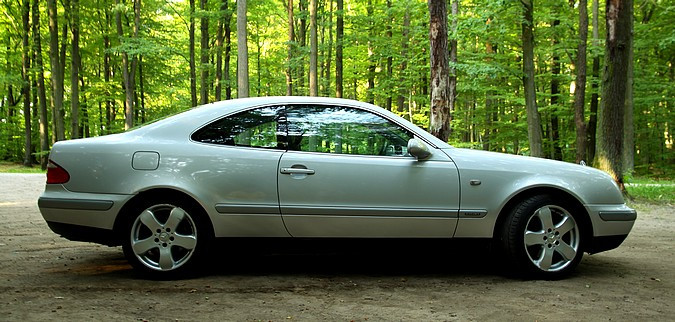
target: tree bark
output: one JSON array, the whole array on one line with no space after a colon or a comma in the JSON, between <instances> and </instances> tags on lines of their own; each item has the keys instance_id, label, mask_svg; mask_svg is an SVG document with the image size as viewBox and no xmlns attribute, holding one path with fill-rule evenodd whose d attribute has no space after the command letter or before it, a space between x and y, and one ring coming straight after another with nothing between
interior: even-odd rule
<instances>
[{"instance_id":1,"label":"tree bark","mask_svg":"<svg viewBox=\"0 0 675 322\"><path fill-rule=\"evenodd\" d=\"M125 89L125 131L134 126L133 125L133 106L134 102L133 91L131 80L131 77L129 69L129 61L127 52L126 51L122 53L122 65L123 81ZM116 18L117 34L121 42L121 38L123 35L122 23L121 16L121 12L118 10L116 13ZM120 5L120 1L116 0L116 5Z\"/></svg>"},{"instance_id":2,"label":"tree bark","mask_svg":"<svg viewBox=\"0 0 675 322\"><path fill-rule=\"evenodd\" d=\"M310 55L309 78L309 92L310 96L318 96L318 51L317 28L317 0L310 0L310 6L309 10L310 14Z\"/></svg>"},{"instance_id":3,"label":"tree bark","mask_svg":"<svg viewBox=\"0 0 675 322\"><path fill-rule=\"evenodd\" d=\"M79 113L80 109L79 98L79 71L81 60L79 50L79 30L80 26L79 11L79 0L72 0L71 5L71 32L72 36L71 43L71 87L71 138L75 139L79 137Z\"/></svg>"},{"instance_id":4,"label":"tree bark","mask_svg":"<svg viewBox=\"0 0 675 322\"><path fill-rule=\"evenodd\" d=\"M190 8L189 27L189 69L190 84L191 106L193 107L197 105L196 73L195 52L195 17L194 19L195 11L195 0L190 0L189 3Z\"/></svg>"},{"instance_id":5,"label":"tree bark","mask_svg":"<svg viewBox=\"0 0 675 322\"><path fill-rule=\"evenodd\" d=\"M294 19L294 11L293 0L288 0L287 4L288 24L288 53L286 73L286 95L289 96L293 95L293 85L292 70L293 72L292 63L293 55L294 51L293 49L295 40Z\"/></svg>"},{"instance_id":6,"label":"tree bark","mask_svg":"<svg viewBox=\"0 0 675 322\"><path fill-rule=\"evenodd\" d=\"M32 0L32 23L33 43L33 49L35 52L35 61L34 63L37 75L37 87L39 110L39 115L40 155L40 163L42 170L46 170L48 157L46 153L49 149L48 109L47 111L46 90L44 76L44 70L42 56L41 38L40 27L40 19L39 0Z\"/></svg>"},{"instance_id":7,"label":"tree bark","mask_svg":"<svg viewBox=\"0 0 675 322\"><path fill-rule=\"evenodd\" d=\"M449 102L450 89L449 88L449 61L447 27L447 6L445 0L429 0L428 5L430 16L429 32L430 38L430 68L431 72L430 81L430 119L429 132L433 135L444 141L448 140L450 133L451 112Z\"/></svg>"},{"instance_id":8,"label":"tree bark","mask_svg":"<svg viewBox=\"0 0 675 322\"><path fill-rule=\"evenodd\" d=\"M330 96L331 80L331 66L332 62L333 40L333 19L332 21L333 13L333 0L329 0L329 9L328 20L329 18L328 27L328 48L326 51L326 56L324 79L325 79L324 94L326 97Z\"/></svg>"},{"instance_id":9,"label":"tree bark","mask_svg":"<svg viewBox=\"0 0 675 322\"><path fill-rule=\"evenodd\" d=\"M607 0L606 5L606 30L605 57L605 68L603 78L600 127L601 135L595 162L599 168L609 173L623 190L623 145L625 104L628 76L628 70L630 55L632 21L631 12L632 0Z\"/></svg>"},{"instance_id":10,"label":"tree bark","mask_svg":"<svg viewBox=\"0 0 675 322\"><path fill-rule=\"evenodd\" d=\"M224 69L223 76L225 84L226 98L228 100L232 98L232 86L230 74L231 47L231 26L232 10L227 10L225 17L224 25L225 37L225 57L223 69ZM230 1L228 0L222 0L225 1Z\"/></svg>"},{"instance_id":11,"label":"tree bark","mask_svg":"<svg viewBox=\"0 0 675 322\"><path fill-rule=\"evenodd\" d=\"M222 57L224 37L224 25L226 18L228 6L228 0L222 0L222 2L220 10L222 15L222 19L218 19L217 27L216 40L216 56L215 85L215 101L219 101L222 100Z\"/></svg>"},{"instance_id":12,"label":"tree bark","mask_svg":"<svg viewBox=\"0 0 675 322\"><path fill-rule=\"evenodd\" d=\"M631 5L629 9L630 11L629 15L631 24L629 44L628 47L629 51L628 58L627 84L625 102L624 124L623 139L624 143L623 148L623 173L632 173L634 169L634 160L635 144L634 135L633 112L633 69L634 65L633 46L633 6Z\"/></svg>"},{"instance_id":13,"label":"tree bark","mask_svg":"<svg viewBox=\"0 0 675 322\"><path fill-rule=\"evenodd\" d=\"M237 0L237 31L238 51L237 68L238 98L244 98L249 96L249 86L248 63L247 31L246 27L247 25L247 19L246 15L247 11L246 5L246 0Z\"/></svg>"},{"instance_id":14,"label":"tree bark","mask_svg":"<svg viewBox=\"0 0 675 322\"><path fill-rule=\"evenodd\" d=\"M367 78L368 82L367 95L367 99L366 99L368 103L374 104L375 77L376 65L374 54L375 49L374 48L373 43L375 36L374 23L374 19L373 15L374 11L372 0L368 0L367 4L368 30L368 67Z\"/></svg>"},{"instance_id":15,"label":"tree bark","mask_svg":"<svg viewBox=\"0 0 675 322\"><path fill-rule=\"evenodd\" d=\"M52 106L55 137L56 141L60 141L65 139L65 128L63 116L63 76L61 73L62 70L59 50L58 18L57 13L56 0L47 0L49 21L50 41L50 57L52 93Z\"/></svg>"},{"instance_id":16,"label":"tree bark","mask_svg":"<svg viewBox=\"0 0 675 322\"><path fill-rule=\"evenodd\" d=\"M554 34L553 41L552 72L551 87L551 135L552 155L552 159L558 160L562 160L562 151L560 145L559 121L557 113L559 109L558 104L560 92L559 87L559 78L561 71L560 55L556 52L556 48L559 43L558 36ZM552 27L555 31L560 24L560 20L556 18L553 22Z\"/></svg>"},{"instance_id":17,"label":"tree bark","mask_svg":"<svg viewBox=\"0 0 675 322\"><path fill-rule=\"evenodd\" d=\"M340 98L343 97L343 49L344 27L344 11L343 0L337 0L337 6L336 35L336 78L335 77L336 84L336 97Z\"/></svg>"},{"instance_id":18,"label":"tree bark","mask_svg":"<svg viewBox=\"0 0 675 322\"><path fill-rule=\"evenodd\" d=\"M584 111L585 105L586 75L586 68L588 25L587 0L580 0L579 5L579 40L577 48L576 71L574 99L574 118L576 130L576 164L585 159L586 155L586 131Z\"/></svg>"},{"instance_id":19,"label":"tree bark","mask_svg":"<svg viewBox=\"0 0 675 322\"><path fill-rule=\"evenodd\" d=\"M452 0L451 7L451 13L452 17L451 26L451 32L449 60L449 92L448 96L449 100L449 107L450 111L454 111L456 102L457 90L456 92L457 82L456 70L455 66L457 62L457 21L459 13L459 0Z\"/></svg>"},{"instance_id":20,"label":"tree bark","mask_svg":"<svg viewBox=\"0 0 675 322\"><path fill-rule=\"evenodd\" d=\"M598 87L599 80L600 60L599 56L596 52L593 57L592 72L593 81L591 85L591 89L592 95L591 95L589 119L587 127L588 142L587 143L587 160L591 161L595 159L597 129L599 94L599 85ZM593 47L597 47L599 44L599 7L598 0L593 0L592 7L593 42Z\"/></svg>"},{"instance_id":21,"label":"tree bark","mask_svg":"<svg viewBox=\"0 0 675 322\"><path fill-rule=\"evenodd\" d=\"M522 29L523 63L523 81L525 98L527 115L528 133L530 151L530 155L536 157L543 157L542 142L541 119L538 111L536 97L536 88L534 78L534 60L533 7L532 0L520 0L524 8L524 17L521 25Z\"/></svg>"},{"instance_id":22,"label":"tree bark","mask_svg":"<svg viewBox=\"0 0 675 322\"><path fill-rule=\"evenodd\" d=\"M23 0L22 5L22 21L23 25L22 34L22 86L23 104L24 124L25 132L23 165L28 167L32 166L32 154L31 156L32 146L31 110L30 65L30 47L29 43L30 27L30 0Z\"/></svg>"},{"instance_id":23,"label":"tree bark","mask_svg":"<svg viewBox=\"0 0 675 322\"><path fill-rule=\"evenodd\" d=\"M400 71L399 84L398 83L399 88L397 102L397 111L402 113L405 109L405 102L406 94L408 91L407 87L405 84L405 73L407 68L408 54L408 45L410 29L410 10L408 6L406 6L404 15L403 20L402 33L401 56L402 58L399 70Z\"/></svg>"},{"instance_id":24,"label":"tree bark","mask_svg":"<svg viewBox=\"0 0 675 322\"><path fill-rule=\"evenodd\" d=\"M209 100L209 85L208 81L209 75L209 20L207 15L203 15L200 21L201 41L200 52L201 56L200 63L200 68L201 72L200 79L200 104L207 104ZM207 9L207 0L200 0L200 8L204 13Z\"/></svg>"}]
</instances>

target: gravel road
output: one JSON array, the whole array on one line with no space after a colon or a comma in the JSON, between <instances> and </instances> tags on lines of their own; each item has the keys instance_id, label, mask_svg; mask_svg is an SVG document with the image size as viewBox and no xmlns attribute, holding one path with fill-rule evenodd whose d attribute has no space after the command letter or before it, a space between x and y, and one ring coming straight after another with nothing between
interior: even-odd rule
<instances>
[{"instance_id":1,"label":"gravel road","mask_svg":"<svg viewBox=\"0 0 675 322\"><path fill-rule=\"evenodd\" d=\"M559 281L525 281L507 278L499 274L500 262L490 259L481 247L469 247L460 243L417 243L413 245L379 242L367 245L351 245L293 244L293 251L267 251L280 245L249 246L235 243L225 243L220 257L212 262L213 269L203 277L177 281L154 281L139 279L123 257L121 249L65 240L50 232L35 204L44 184L44 175L0 174L0 269L0 320L149 320L318 321L361 321L402 320L408 321L481 320L556 321L564 320L675 321L675 207L670 205L633 204L640 214L632 234L619 249L585 257L572 277Z\"/></svg>"}]
</instances>

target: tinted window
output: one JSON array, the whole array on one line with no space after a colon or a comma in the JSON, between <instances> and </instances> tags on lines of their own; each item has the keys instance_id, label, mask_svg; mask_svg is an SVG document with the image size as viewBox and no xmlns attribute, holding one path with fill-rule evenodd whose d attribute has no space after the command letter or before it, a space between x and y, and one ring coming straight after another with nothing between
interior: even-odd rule
<instances>
[{"instance_id":1,"label":"tinted window","mask_svg":"<svg viewBox=\"0 0 675 322\"><path fill-rule=\"evenodd\" d=\"M283 135L285 135L285 129L277 128L278 112L283 107L265 107L239 113L214 122L197 131L192 135L192 139L199 142L225 145L255 147L266 148L281 148L283 144Z\"/></svg>"},{"instance_id":2,"label":"tinted window","mask_svg":"<svg viewBox=\"0 0 675 322\"><path fill-rule=\"evenodd\" d=\"M379 116L369 112L352 108L328 106L294 106L286 109L285 113L288 124L288 150L345 154L373 155L390 156L403 156L407 154L407 141L413 137L411 133L397 125Z\"/></svg>"}]
</instances>

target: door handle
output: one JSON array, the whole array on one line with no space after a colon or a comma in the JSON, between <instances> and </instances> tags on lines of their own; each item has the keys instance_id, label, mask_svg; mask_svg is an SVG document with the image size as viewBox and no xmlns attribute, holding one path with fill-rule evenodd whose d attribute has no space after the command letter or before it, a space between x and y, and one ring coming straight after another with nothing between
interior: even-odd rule
<instances>
[{"instance_id":1,"label":"door handle","mask_svg":"<svg viewBox=\"0 0 675 322\"><path fill-rule=\"evenodd\" d=\"M312 175L316 172L315 171L311 169L301 168L280 168L280 173L285 174L301 174Z\"/></svg>"}]
</instances>

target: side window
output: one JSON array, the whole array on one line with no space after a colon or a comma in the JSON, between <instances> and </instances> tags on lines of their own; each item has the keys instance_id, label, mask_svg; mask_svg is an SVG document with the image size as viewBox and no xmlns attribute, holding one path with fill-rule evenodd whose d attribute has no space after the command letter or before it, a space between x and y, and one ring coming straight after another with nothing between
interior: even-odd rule
<instances>
[{"instance_id":1,"label":"side window","mask_svg":"<svg viewBox=\"0 0 675 322\"><path fill-rule=\"evenodd\" d=\"M283 148L282 137L285 136L285 129L280 129L277 122L279 111L284 107L265 107L239 113L213 122L196 131L192 136L193 141L207 143L225 145L267 148Z\"/></svg>"},{"instance_id":2,"label":"side window","mask_svg":"<svg viewBox=\"0 0 675 322\"><path fill-rule=\"evenodd\" d=\"M288 125L288 150L346 154L389 156L407 156L407 141L413 137L411 133L396 124L373 113L353 108L333 106L293 106L286 109L286 114Z\"/></svg>"}]
</instances>

